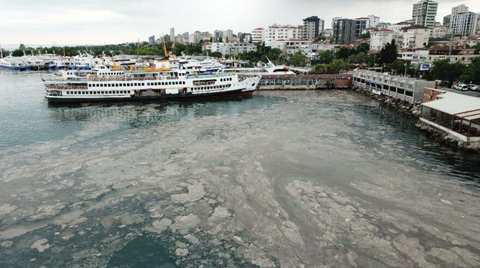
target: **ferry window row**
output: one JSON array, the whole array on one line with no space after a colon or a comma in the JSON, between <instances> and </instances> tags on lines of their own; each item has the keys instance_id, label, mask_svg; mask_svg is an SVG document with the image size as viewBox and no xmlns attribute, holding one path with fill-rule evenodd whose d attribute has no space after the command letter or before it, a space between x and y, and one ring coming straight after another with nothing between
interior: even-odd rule
<instances>
[{"instance_id":1,"label":"ferry window row","mask_svg":"<svg viewBox=\"0 0 480 268\"><path fill-rule=\"evenodd\" d=\"M96 95L113 94L126 94L131 93L128 91L66 91L67 95Z\"/></svg>"},{"instance_id":2,"label":"ferry window row","mask_svg":"<svg viewBox=\"0 0 480 268\"><path fill-rule=\"evenodd\" d=\"M187 83L184 81L174 81L172 82L149 82L148 81L147 86L157 86L174 85L184 85Z\"/></svg>"},{"instance_id":3,"label":"ferry window row","mask_svg":"<svg viewBox=\"0 0 480 268\"><path fill-rule=\"evenodd\" d=\"M90 87L123 87L140 86L145 86L145 83L117 83L115 84L89 84Z\"/></svg>"},{"instance_id":4,"label":"ferry window row","mask_svg":"<svg viewBox=\"0 0 480 268\"><path fill-rule=\"evenodd\" d=\"M217 89L221 89L229 86L231 85L227 85L223 86L215 86L203 87L195 88L192 90L202 90Z\"/></svg>"},{"instance_id":5,"label":"ferry window row","mask_svg":"<svg viewBox=\"0 0 480 268\"><path fill-rule=\"evenodd\" d=\"M232 78L224 78L219 80L222 82L227 81L232 81Z\"/></svg>"}]
</instances>

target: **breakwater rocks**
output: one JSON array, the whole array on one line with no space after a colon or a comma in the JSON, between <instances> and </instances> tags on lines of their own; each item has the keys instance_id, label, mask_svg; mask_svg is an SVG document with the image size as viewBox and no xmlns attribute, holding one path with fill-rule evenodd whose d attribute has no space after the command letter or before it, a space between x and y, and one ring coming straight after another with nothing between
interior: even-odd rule
<instances>
[{"instance_id":1,"label":"breakwater rocks","mask_svg":"<svg viewBox=\"0 0 480 268\"><path fill-rule=\"evenodd\" d=\"M426 124L421 121L417 122L416 127L423 131L427 133L428 137L434 139L439 142L450 147L468 151L476 152L480 152L480 143L474 143L462 141L455 137L447 133L441 131Z\"/></svg>"},{"instance_id":2,"label":"breakwater rocks","mask_svg":"<svg viewBox=\"0 0 480 268\"><path fill-rule=\"evenodd\" d=\"M421 113L421 110L420 105L414 105L402 100L396 99L393 98L388 96L375 94L370 90L356 87L358 88L354 88L354 92L360 93L375 99L377 100L383 105L396 110L399 112L409 115L419 117Z\"/></svg>"}]
</instances>

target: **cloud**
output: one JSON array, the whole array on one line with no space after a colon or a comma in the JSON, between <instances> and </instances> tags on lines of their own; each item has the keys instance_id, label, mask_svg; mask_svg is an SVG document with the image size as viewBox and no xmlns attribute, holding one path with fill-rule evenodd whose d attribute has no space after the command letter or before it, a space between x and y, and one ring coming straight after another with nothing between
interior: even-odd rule
<instances>
[{"instance_id":1,"label":"cloud","mask_svg":"<svg viewBox=\"0 0 480 268\"><path fill-rule=\"evenodd\" d=\"M151 35L168 34L171 27L175 27L176 33L191 32L196 30L212 32L217 29L231 29L235 32L248 32L257 27L267 27L273 23L299 25L305 17L316 15L324 19L328 28L333 17L355 18L373 14L381 17L381 20L393 23L411 18L412 4L418 1L404 0L364 1L352 0L244 0L240 1L222 0L183 0L171 1L139 0L84 0L80 1L34 0L24 0L12 1L0 0L2 9L0 20L0 42L4 44L50 44L54 43L65 44L95 44L129 42L139 39L145 40ZM459 1L453 0L440 0L437 21L442 21L443 17L450 13L451 8L462 3L466 4L471 10L480 12L480 1L476 0Z\"/></svg>"}]
</instances>

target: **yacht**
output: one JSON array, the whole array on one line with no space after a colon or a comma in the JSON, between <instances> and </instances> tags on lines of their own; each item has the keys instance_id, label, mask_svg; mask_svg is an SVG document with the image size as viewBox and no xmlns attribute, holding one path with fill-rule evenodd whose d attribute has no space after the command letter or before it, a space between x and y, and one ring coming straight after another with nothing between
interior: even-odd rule
<instances>
[{"instance_id":1,"label":"yacht","mask_svg":"<svg viewBox=\"0 0 480 268\"><path fill-rule=\"evenodd\" d=\"M295 75L295 73L290 70L288 66L284 66L274 65L269 59L269 61L264 67L254 68L236 68L222 69L221 72L226 73L230 73L236 71L239 75L248 76L253 76L274 75Z\"/></svg>"}]
</instances>

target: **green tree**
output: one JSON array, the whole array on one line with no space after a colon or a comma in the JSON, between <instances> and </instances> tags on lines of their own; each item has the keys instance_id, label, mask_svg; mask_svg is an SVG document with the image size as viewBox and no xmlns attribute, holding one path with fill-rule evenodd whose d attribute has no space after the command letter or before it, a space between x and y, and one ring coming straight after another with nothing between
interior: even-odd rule
<instances>
[{"instance_id":1,"label":"green tree","mask_svg":"<svg viewBox=\"0 0 480 268\"><path fill-rule=\"evenodd\" d=\"M475 50L475 54L480 54L480 43L476 45Z\"/></svg>"},{"instance_id":2,"label":"green tree","mask_svg":"<svg viewBox=\"0 0 480 268\"><path fill-rule=\"evenodd\" d=\"M316 37L313 42L313 43L317 43L323 41L327 40L326 39L324 36L320 35L321 36Z\"/></svg>"},{"instance_id":3,"label":"green tree","mask_svg":"<svg viewBox=\"0 0 480 268\"><path fill-rule=\"evenodd\" d=\"M330 63L327 68L332 71L332 72L336 74L341 73L339 72L343 70L345 71L349 70L349 67L347 63L342 59L337 59Z\"/></svg>"},{"instance_id":4,"label":"green tree","mask_svg":"<svg viewBox=\"0 0 480 268\"><path fill-rule=\"evenodd\" d=\"M221 35L218 40L219 43L222 43L223 42L223 38Z\"/></svg>"},{"instance_id":5,"label":"green tree","mask_svg":"<svg viewBox=\"0 0 480 268\"><path fill-rule=\"evenodd\" d=\"M370 38L370 31L368 31L364 34L360 34L359 37L360 39L369 38Z\"/></svg>"},{"instance_id":6,"label":"green tree","mask_svg":"<svg viewBox=\"0 0 480 268\"><path fill-rule=\"evenodd\" d=\"M302 54L298 52L293 55L288 63L288 65L292 65L296 67L305 67L306 65L306 57Z\"/></svg>"},{"instance_id":7,"label":"green tree","mask_svg":"<svg viewBox=\"0 0 480 268\"><path fill-rule=\"evenodd\" d=\"M352 56L352 49L349 49L345 47L341 47L337 52L337 58L340 59L347 59L351 54Z\"/></svg>"},{"instance_id":8,"label":"green tree","mask_svg":"<svg viewBox=\"0 0 480 268\"><path fill-rule=\"evenodd\" d=\"M356 50L355 48L356 53L367 53L370 49L370 45L367 43L361 43L360 45L356 47Z\"/></svg>"},{"instance_id":9,"label":"green tree","mask_svg":"<svg viewBox=\"0 0 480 268\"><path fill-rule=\"evenodd\" d=\"M335 52L331 50L328 50L321 53L318 58L319 62L323 64L328 64L332 62L335 58Z\"/></svg>"},{"instance_id":10,"label":"green tree","mask_svg":"<svg viewBox=\"0 0 480 268\"><path fill-rule=\"evenodd\" d=\"M391 43L387 43L384 48L380 51L380 62L386 64L392 63L397 59L398 55L397 47L395 41L393 39Z\"/></svg>"}]
</instances>

